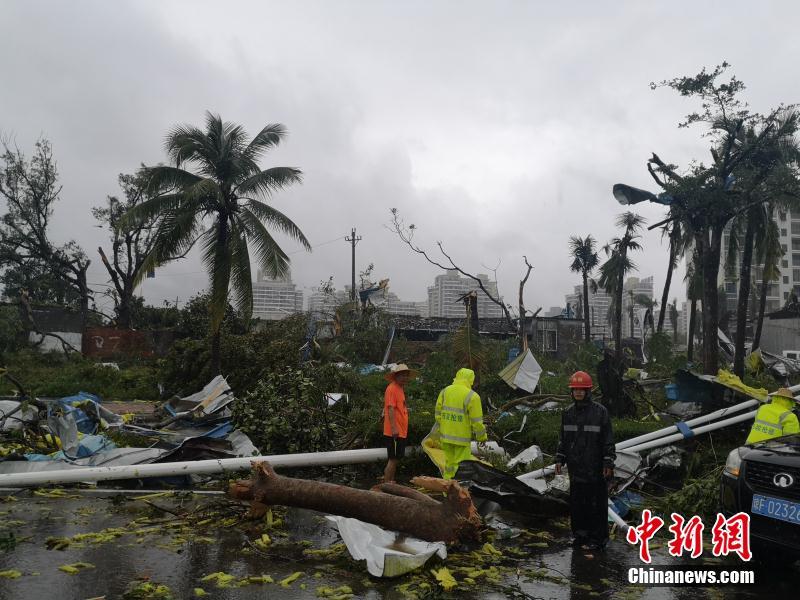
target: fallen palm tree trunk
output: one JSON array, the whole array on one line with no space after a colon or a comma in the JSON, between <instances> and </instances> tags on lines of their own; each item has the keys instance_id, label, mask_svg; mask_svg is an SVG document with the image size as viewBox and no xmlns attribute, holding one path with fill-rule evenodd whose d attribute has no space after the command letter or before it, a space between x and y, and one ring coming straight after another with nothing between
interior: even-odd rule
<instances>
[{"instance_id":1,"label":"fallen palm tree trunk","mask_svg":"<svg viewBox=\"0 0 800 600\"><path fill-rule=\"evenodd\" d=\"M437 491L446 491L447 496L441 503L415 490L394 484L383 484L369 491L323 482L285 477L276 474L269 462L256 462L254 466L252 479L232 483L229 490L230 497L253 502L252 509L256 514L272 504L310 509L356 519L428 541L457 542L477 539L481 520L468 492L455 482L420 477L412 480L413 484Z\"/></svg>"}]
</instances>

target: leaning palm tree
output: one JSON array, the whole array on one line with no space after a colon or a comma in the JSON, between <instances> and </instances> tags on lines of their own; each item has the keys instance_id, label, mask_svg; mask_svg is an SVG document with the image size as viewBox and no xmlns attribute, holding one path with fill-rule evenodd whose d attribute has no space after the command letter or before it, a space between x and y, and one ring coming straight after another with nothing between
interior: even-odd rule
<instances>
[{"instance_id":1,"label":"leaning palm tree","mask_svg":"<svg viewBox=\"0 0 800 600\"><path fill-rule=\"evenodd\" d=\"M596 268L599 262L598 255L595 249L596 240L590 235L588 235L583 239L578 236L571 236L569 240L570 254L573 260L570 266L571 271L580 273L582 277L583 289L582 314L584 321L584 329L585 341L589 342L591 338L589 299L589 284L592 271Z\"/></svg>"},{"instance_id":2,"label":"leaning palm tree","mask_svg":"<svg viewBox=\"0 0 800 600\"><path fill-rule=\"evenodd\" d=\"M276 230L299 242L306 250L312 250L309 242L296 224L284 214L264 202L275 192L301 180L301 170L288 167L275 167L262 170L257 161L265 152L277 146L287 133L281 124L268 124L251 141L241 126L222 121L220 116L207 112L205 130L189 125L179 125L168 133L164 144L173 165L142 168L151 190L171 189L172 193L158 196L132 209L125 217L126 221L143 222L156 216L159 220L157 238L153 249L140 273L144 274L173 256L186 253L197 241L201 241L203 263L209 273L211 290L209 308L212 342L211 363L212 373L220 372L220 344L221 326L231 290L238 310L248 319L252 311L252 284L249 245L253 246L259 266L269 277L282 277L289 271L289 258L268 230Z\"/></svg>"},{"instance_id":3,"label":"leaning palm tree","mask_svg":"<svg viewBox=\"0 0 800 600\"><path fill-rule=\"evenodd\" d=\"M668 306L668 299L673 273L681 257L685 252L689 244L691 239L686 226L681 223L680 219L676 218L664 227L663 234L668 236L669 240L669 259L661 301L661 306L664 307ZM660 311L656 332L660 333L663 329L666 311Z\"/></svg>"},{"instance_id":4,"label":"leaning palm tree","mask_svg":"<svg viewBox=\"0 0 800 600\"><path fill-rule=\"evenodd\" d=\"M609 258L600 268L601 276L598 283L614 297L615 301L614 335L615 351L615 361L620 365L622 358L622 303L624 279L627 273L637 268L628 256L629 252L641 249L641 245L635 240L640 237L637 233L646 222L644 218L631 212L626 212L618 216L616 223L618 227L625 228L622 238L615 238L604 246L604 251Z\"/></svg>"}]
</instances>

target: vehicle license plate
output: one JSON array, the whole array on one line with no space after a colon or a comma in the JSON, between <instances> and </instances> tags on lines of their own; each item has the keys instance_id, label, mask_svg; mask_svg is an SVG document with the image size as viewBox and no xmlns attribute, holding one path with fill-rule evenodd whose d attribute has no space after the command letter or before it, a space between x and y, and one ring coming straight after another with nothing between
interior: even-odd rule
<instances>
[{"instance_id":1,"label":"vehicle license plate","mask_svg":"<svg viewBox=\"0 0 800 600\"><path fill-rule=\"evenodd\" d=\"M800 524L800 503L793 502L785 500L757 494L754 494L752 502L751 513L757 514L792 523Z\"/></svg>"}]
</instances>

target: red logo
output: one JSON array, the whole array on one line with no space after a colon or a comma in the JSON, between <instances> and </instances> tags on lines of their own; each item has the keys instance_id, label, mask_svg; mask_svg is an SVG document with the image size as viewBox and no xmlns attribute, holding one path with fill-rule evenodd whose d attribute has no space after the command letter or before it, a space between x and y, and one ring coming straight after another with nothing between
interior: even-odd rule
<instances>
[{"instance_id":1,"label":"red logo","mask_svg":"<svg viewBox=\"0 0 800 600\"><path fill-rule=\"evenodd\" d=\"M712 530L712 552L715 557L726 556L732 553L738 554L742 560L749 561L752 557L749 532L750 524L750 516L746 513L740 512L727 519L722 514L718 514ZM669 554L674 557L682 556L685 551L691 552L691 558L697 558L703 554L703 532L705 527L700 516L694 515L687 521L681 514L671 513L672 523L667 530L673 535L667 545ZM625 537L630 544L640 544L640 559L645 563L651 563L649 542L665 523L662 518L653 515L648 508L642 511L642 521L640 525L630 527Z\"/></svg>"},{"instance_id":2,"label":"red logo","mask_svg":"<svg viewBox=\"0 0 800 600\"><path fill-rule=\"evenodd\" d=\"M743 561L751 561L750 540L749 532L750 526L750 514L740 512L727 519L722 514L718 514L712 530L712 552L715 557L726 556L731 553L737 553Z\"/></svg>"},{"instance_id":3,"label":"red logo","mask_svg":"<svg viewBox=\"0 0 800 600\"><path fill-rule=\"evenodd\" d=\"M651 563L651 558L649 548L649 541L664 524L664 520L657 516L653 517L650 509L644 509L642 513L642 523L638 526L629 528L626 535L627 541L632 544L640 543L640 559L646 563Z\"/></svg>"}]
</instances>

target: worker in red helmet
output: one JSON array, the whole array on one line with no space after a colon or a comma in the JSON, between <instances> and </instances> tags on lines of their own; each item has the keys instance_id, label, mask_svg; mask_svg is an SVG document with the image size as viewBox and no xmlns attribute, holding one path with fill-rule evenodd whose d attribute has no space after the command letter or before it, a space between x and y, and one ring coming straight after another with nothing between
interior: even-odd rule
<instances>
[{"instance_id":1,"label":"worker in red helmet","mask_svg":"<svg viewBox=\"0 0 800 600\"><path fill-rule=\"evenodd\" d=\"M559 443L556 456L556 473L560 475L566 465L570 483L570 512L573 544L587 550L599 550L604 548L608 541L608 482L612 477L616 458L611 421L605 407L591 399L592 378L585 371L577 371L570 379L569 386L574 403L562 413Z\"/></svg>"}]
</instances>

